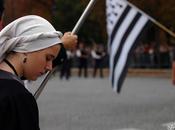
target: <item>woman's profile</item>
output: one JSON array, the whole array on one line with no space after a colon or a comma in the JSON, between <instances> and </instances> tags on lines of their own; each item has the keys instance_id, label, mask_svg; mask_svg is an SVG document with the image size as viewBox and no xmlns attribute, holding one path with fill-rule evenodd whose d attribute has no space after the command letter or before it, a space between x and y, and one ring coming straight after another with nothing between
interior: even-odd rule
<instances>
[{"instance_id":1,"label":"woman's profile","mask_svg":"<svg viewBox=\"0 0 175 130\"><path fill-rule=\"evenodd\" d=\"M59 54L61 47L70 48L75 48L77 41L77 36L73 35L69 32L65 33L62 37L62 34L54 29L54 28L48 21L43 18L39 16L33 15L29 15L17 19L2 29L0 33L0 130L39 130L39 122L38 109L36 101L32 94L24 87L24 82L20 79L23 77L28 80L36 80L40 76L51 70L53 65L52 62Z\"/></svg>"}]
</instances>

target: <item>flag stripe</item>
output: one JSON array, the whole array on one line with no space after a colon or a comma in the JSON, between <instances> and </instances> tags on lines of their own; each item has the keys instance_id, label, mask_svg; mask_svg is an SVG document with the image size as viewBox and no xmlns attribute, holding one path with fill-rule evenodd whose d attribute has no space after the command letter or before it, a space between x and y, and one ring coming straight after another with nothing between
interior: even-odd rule
<instances>
[{"instance_id":1,"label":"flag stripe","mask_svg":"<svg viewBox=\"0 0 175 130\"><path fill-rule=\"evenodd\" d=\"M114 61L113 66L113 68L112 68L114 71L114 67L115 68L120 55L123 50L123 48L124 44L122 44L126 42L124 41L126 41L128 36L134 27L136 23L139 19L141 16L141 14L139 13L137 13L133 20L132 19L131 23L123 36L122 40L120 41L118 50L116 54L115 55L113 63ZM112 84L113 86L114 78L114 72L113 70L112 72Z\"/></svg>"},{"instance_id":2,"label":"flag stripe","mask_svg":"<svg viewBox=\"0 0 175 130\"><path fill-rule=\"evenodd\" d=\"M122 44L124 44L123 50L120 55L120 57L114 70L113 70L115 74L114 77L114 81L115 79L113 88L116 92L117 90L117 85L119 89L121 86L121 84L119 84L119 79L122 73L123 71L124 73L124 67L126 66L127 60L129 57L129 55L131 51L131 49L137 38L140 33L143 29L143 28L147 22L149 20L146 17L142 16L136 24L130 34L127 38L126 42Z\"/></svg>"},{"instance_id":3,"label":"flag stripe","mask_svg":"<svg viewBox=\"0 0 175 130\"><path fill-rule=\"evenodd\" d=\"M116 32L117 34L118 29L122 23L122 22L125 18L131 8L130 6L127 6L126 9L125 9L117 23L116 23L111 35L110 42L110 48L113 42L113 38L114 39Z\"/></svg>"},{"instance_id":4,"label":"flag stripe","mask_svg":"<svg viewBox=\"0 0 175 130\"><path fill-rule=\"evenodd\" d=\"M140 33L141 35L138 36L132 46L128 54L125 65L124 64L123 71L121 73L120 77L119 77L117 90L118 94L121 90L121 87L125 78L127 73L127 69L129 64L128 61L129 63L129 58L131 57L128 57L132 55L132 52L136 47L138 45L141 38L147 29L147 27L151 25L151 23L153 22L149 21L144 25L144 27Z\"/></svg>"},{"instance_id":5,"label":"flag stripe","mask_svg":"<svg viewBox=\"0 0 175 130\"><path fill-rule=\"evenodd\" d=\"M115 55L118 50L120 44L119 44L122 38L125 33L131 22L134 18L137 13L137 11L133 9L131 10L130 10L125 18L125 19L122 23L118 30L119 33L116 34L114 39L113 42L115 44L112 44L110 54L110 78L112 81L111 74L112 76L113 62Z\"/></svg>"}]
</instances>

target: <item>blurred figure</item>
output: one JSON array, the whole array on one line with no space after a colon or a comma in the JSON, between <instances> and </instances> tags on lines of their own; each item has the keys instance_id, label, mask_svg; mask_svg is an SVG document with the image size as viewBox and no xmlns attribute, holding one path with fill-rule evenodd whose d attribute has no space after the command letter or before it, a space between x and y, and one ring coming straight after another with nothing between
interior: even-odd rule
<instances>
[{"instance_id":1,"label":"blurred figure","mask_svg":"<svg viewBox=\"0 0 175 130\"><path fill-rule=\"evenodd\" d=\"M175 86L175 48L173 48L173 56L172 69L172 82Z\"/></svg>"},{"instance_id":2,"label":"blurred figure","mask_svg":"<svg viewBox=\"0 0 175 130\"><path fill-rule=\"evenodd\" d=\"M163 68L169 68L170 66L170 59L169 50L169 46L165 43L161 44L160 44L159 50L160 54L160 67Z\"/></svg>"},{"instance_id":3,"label":"blurred figure","mask_svg":"<svg viewBox=\"0 0 175 130\"><path fill-rule=\"evenodd\" d=\"M73 52L71 50L67 50L66 52L67 56L67 58L64 62L61 68L60 75L60 79L62 79L65 75L65 77L68 81L69 77L70 79L71 73L72 61L74 56Z\"/></svg>"},{"instance_id":4,"label":"blurred figure","mask_svg":"<svg viewBox=\"0 0 175 130\"><path fill-rule=\"evenodd\" d=\"M79 47L76 52L76 56L78 57L78 70L79 68L78 72L78 76L81 77L83 69L84 71L84 77L88 77L87 68L88 70L88 55L89 57L88 51L83 42L80 42L79 45Z\"/></svg>"},{"instance_id":5,"label":"blurred figure","mask_svg":"<svg viewBox=\"0 0 175 130\"><path fill-rule=\"evenodd\" d=\"M3 26L2 21L4 9L4 1L2 0L0 0L0 30L2 30Z\"/></svg>"},{"instance_id":6,"label":"blurred figure","mask_svg":"<svg viewBox=\"0 0 175 130\"><path fill-rule=\"evenodd\" d=\"M143 55L144 49L142 45L142 44L138 46L137 46L134 52L134 61L135 65L133 66L136 68L140 68L144 66L142 64L143 60Z\"/></svg>"},{"instance_id":7,"label":"blurred figure","mask_svg":"<svg viewBox=\"0 0 175 130\"><path fill-rule=\"evenodd\" d=\"M100 45L96 45L98 44L94 45L94 47L91 52L91 55L94 61L93 73L93 77L96 77L97 70L99 70L100 76L102 79L103 77L103 65L102 61L103 63L103 58L105 55L105 53L103 47Z\"/></svg>"},{"instance_id":8,"label":"blurred figure","mask_svg":"<svg viewBox=\"0 0 175 130\"><path fill-rule=\"evenodd\" d=\"M148 43L144 43L143 45L144 49L144 53L143 54L144 58L143 62L144 64L143 63L144 67L145 68L149 68L150 66L150 54L149 56L150 45Z\"/></svg>"},{"instance_id":9,"label":"blurred figure","mask_svg":"<svg viewBox=\"0 0 175 130\"><path fill-rule=\"evenodd\" d=\"M150 60L150 65L149 66L150 68L154 68L155 66L155 53L153 45L150 45L149 52L149 60L150 58L149 62Z\"/></svg>"}]
</instances>

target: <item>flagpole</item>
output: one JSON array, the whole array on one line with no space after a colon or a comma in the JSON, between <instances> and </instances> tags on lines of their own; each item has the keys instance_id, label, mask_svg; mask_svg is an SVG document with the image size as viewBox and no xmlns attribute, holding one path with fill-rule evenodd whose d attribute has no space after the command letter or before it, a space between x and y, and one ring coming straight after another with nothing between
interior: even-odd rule
<instances>
[{"instance_id":1,"label":"flagpole","mask_svg":"<svg viewBox=\"0 0 175 130\"><path fill-rule=\"evenodd\" d=\"M89 14L92 8L95 4L95 2L98 0L91 0L85 9L83 13L76 24L72 31L72 34L76 34L79 30L81 26L84 22L86 18Z\"/></svg>"},{"instance_id":2,"label":"flagpole","mask_svg":"<svg viewBox=\"0 0 175 130\"><path fill-rule=\"evenodd\" d=\"M92 8L95 4L95 2L98 0L90 0L90 1L82 14L78 21L74 27L72 31L72 34L77 34L77 33L82 25L89 14ZM45 77L41 84L37 90L34 94L35 99L38 99L39 96L43 90L46 84L55 70L56 70L57 67L55 67L55 68L48 72Z\"/></svg>"},{"instance_id":3,"label":"flagpole","mask_svg":"<svg viewBox=\"0 0 175 130\"><path fill-rule=\"evenodd\" d=\"M35 99L39 99L38 98L43 90L46 84L50 78L52 74L56 71L58 67L54 67L52 70L52 71L47 72L47 73L42 82L38 89L36 91L34 95Z\"/></svg>"},{"instance_id":4,"label":"flagpole","mask_svg":"<svg viewBox=\"0 0 175 130\"><path fill-rule=\"evenodd\" d=\"M153 19L152 18L152 22L158 26L159 27L170 35L175 38L175 33L171 31L171 30L166 27L159 22Z\"/></svg>"},{"instance_id":5,"label":"flagpole","mask_svg":"<svg viewBox=\"0 0 175 130\"><path fill-rule=\"evenodd\" d=\"M154 19L150 16L137 7L131 3L129 1L125 0L131 7L135 8L140 11L140 12L144 14L156 25L166 32L170 35L175 38L175 33L173 32L162 24L156 20Z\"/></svg>"}]
</instances>

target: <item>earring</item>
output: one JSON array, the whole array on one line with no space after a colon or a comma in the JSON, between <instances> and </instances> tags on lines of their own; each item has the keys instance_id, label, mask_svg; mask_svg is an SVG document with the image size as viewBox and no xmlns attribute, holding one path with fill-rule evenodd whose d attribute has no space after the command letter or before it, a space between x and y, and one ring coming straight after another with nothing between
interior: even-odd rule
<instances>
[{"instance_id":1,"label":"earring","mask_svg":"<svg viewBox=\"0 0 175 130\"><path fill-rule=\"evenodd\" d=\"M27 62L27 58L25 57L23 61L23 63L26 63Z\"/></svg>"}]
</instances>

